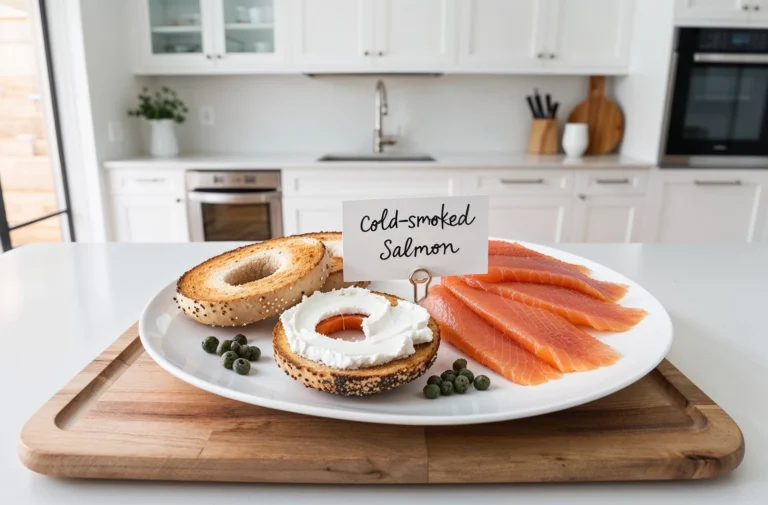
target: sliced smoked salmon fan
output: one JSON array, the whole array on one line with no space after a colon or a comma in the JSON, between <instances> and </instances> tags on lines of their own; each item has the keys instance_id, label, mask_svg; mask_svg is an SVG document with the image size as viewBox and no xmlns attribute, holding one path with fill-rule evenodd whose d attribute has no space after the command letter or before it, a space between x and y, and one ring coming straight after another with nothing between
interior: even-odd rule
<instances>
[{"instance_id":1,"label":"sliced smoked salmon fan","mask_svg":"<svg viewBox=\"0 0 768 505\"><path fill-rule=\"evenodd\" d=\"M468 276L463 276L462 280L471 287L478 288L532 306L548 310L563 317L572 323L591 327L598 330L620 332L629 330L642 320L647 314L645 310L625 307L596 299L582 293L558 286L515 282L487 283Z\"/></svg>"},{"instance_id":2,"label":"sliced smoked salmon fan","mask_svg":"<svg viewBox=\"0 0 768 505\"><path fill-rule=\"evenodd\" d=\"M497 240L489 240L488 247L488 254L493 255L508 256L528 258L544 258L561 265L566 266L587 275L591 273L590 269L582 265L568 263L555 258L525 247L518 243L513 243Z\"/></svg>"},{"instance_id":3,"label":"sliced smoked salmon fan","mask_svg":"<svg viewBox=\"0 0 768 505\"><path fill-rule=\"evenodd\" d=\"M522 257L491 255L489 259L488 273L484 274L477 274L470 277L486 282L523 282L539 284L555 285L575 290L604 301L616 302L626 294L627 286L613 283L596 280L584 274L545 258Z\"/></svg>"},{"instance_id":4,"label":"sliced smoked salmon fan","mask_svg":"<svg viewBox=\"0 0 768 505\"><path fill-rule=\"evenodd\" d=\"M477 361L494 370L512 382L522 385L537 385L561 377L561 373L521 347L472 311L460 301L445 286L437 285L429 289L429 294L421 303L439 324L441 337Z\"/></svg>"},{"instance_id":5,"label":"sliced smoked salmon fan","mask_svg":"<svg viewBox=\"0 0 768 505\"><path fill-rule=\"evenodd\" d=\"M563 318L549 311L504 298L498 295L470 287L457 277L443 277L442 282L456 297L474 312L525 349L562 372L585 371L613 364L620 358L620 354Z\"/></svg>"}]
</instances>

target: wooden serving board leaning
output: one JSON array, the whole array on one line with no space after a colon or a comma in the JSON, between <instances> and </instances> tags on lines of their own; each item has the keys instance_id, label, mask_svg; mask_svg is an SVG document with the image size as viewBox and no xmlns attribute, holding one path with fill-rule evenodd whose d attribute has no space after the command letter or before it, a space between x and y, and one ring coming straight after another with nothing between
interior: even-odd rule
<instances>
[{"instance_id":1,"label":"wooden serving board leaning","mask_svg":"<svg viewBox=\"0 0 768 505\"><path fill-rule=\"evenodd\" d=\"M666 360L641 381L606 398L570 410L529 419L473 426L443 427L394 426L350 422L292 414L241 403L198 390L165 372L145 354L134 325L51 399L24 425L19 446L20 459L33 471L54 476L109 479L359 484L364 483L453 483L660 480L712 478L732 471L744 457L744 439L732 419ZM455 472L456 448L461 448L464 471Z\"/></svg>"}]
</instances>

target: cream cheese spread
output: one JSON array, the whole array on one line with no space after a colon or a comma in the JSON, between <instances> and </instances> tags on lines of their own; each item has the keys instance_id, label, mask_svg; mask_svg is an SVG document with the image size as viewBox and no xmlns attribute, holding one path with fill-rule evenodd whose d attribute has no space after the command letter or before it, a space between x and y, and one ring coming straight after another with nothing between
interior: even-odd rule
<instances>
[{"instance_id":1,"label":"cream cheese spread","mask_svg":"<svg viewBox=\"0 0 768 505\"><path fill-rule=\"evenodd\" d=\"M317 291L297 305L285 311L280 317L291 351L307 359L320 362L332 368L343 369L355 369L376 366L409 356L415 352L414 346L432 341L432 332L428 325L430 317L428 312L420 306L403 300L393 307L387 298L358 287L349 287L324 293ZM317 324L331 317L344 314L363 314L369 316L363 319L362 328L365 338L358 341L347 341L323 335L316 331Z\"/></svg>"}]
</instances>

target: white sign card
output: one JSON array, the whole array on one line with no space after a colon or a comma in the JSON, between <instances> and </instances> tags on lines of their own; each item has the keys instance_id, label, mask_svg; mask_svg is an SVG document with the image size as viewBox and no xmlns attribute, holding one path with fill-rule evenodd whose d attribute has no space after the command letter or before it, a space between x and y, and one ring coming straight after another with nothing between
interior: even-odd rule
<instances>
[{"instance_id":1,"label":"white sign card","mask_svg":"<svg viewBox=\"0 0 768 505\"><path fill-rule=\"evenodd\" d=\"M343 238L344 282L371 280L408 280L415 268L426 268L435 276L487 273L488 264L488 196L463 196L343 201Z\"/></svg>"}]
</instances>

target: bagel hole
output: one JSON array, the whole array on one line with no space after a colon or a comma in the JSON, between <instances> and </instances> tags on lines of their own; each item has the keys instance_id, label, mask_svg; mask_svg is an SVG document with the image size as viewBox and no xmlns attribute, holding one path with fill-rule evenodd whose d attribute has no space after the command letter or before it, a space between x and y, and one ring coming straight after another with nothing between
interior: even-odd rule
<instances>
[{"instance_id":1,"label":"bagel hole","mask_svg":"<svg viewBox=\"0 0 768 505\"><path fill-rule=\"evenodd\" d=\"M255 281L263 279L272 275L281 267L280 262L277 258L267 257L259 257L240 265L229 273L223 280L227 283L234 286L240 286Z\"/></svg>"},{"instance_id":2,"label":"bagel hole","mask_svg":"<svg viewBox=\"0 0 768 505\"><path fill-rule=\"evenodd\" d=\"M343 314L326 319L317 324L315 331L330 338L353 342L365 340L365 335L362 330L362 322L369 315L363 314Z\"/></svg>"}]
</instances>

